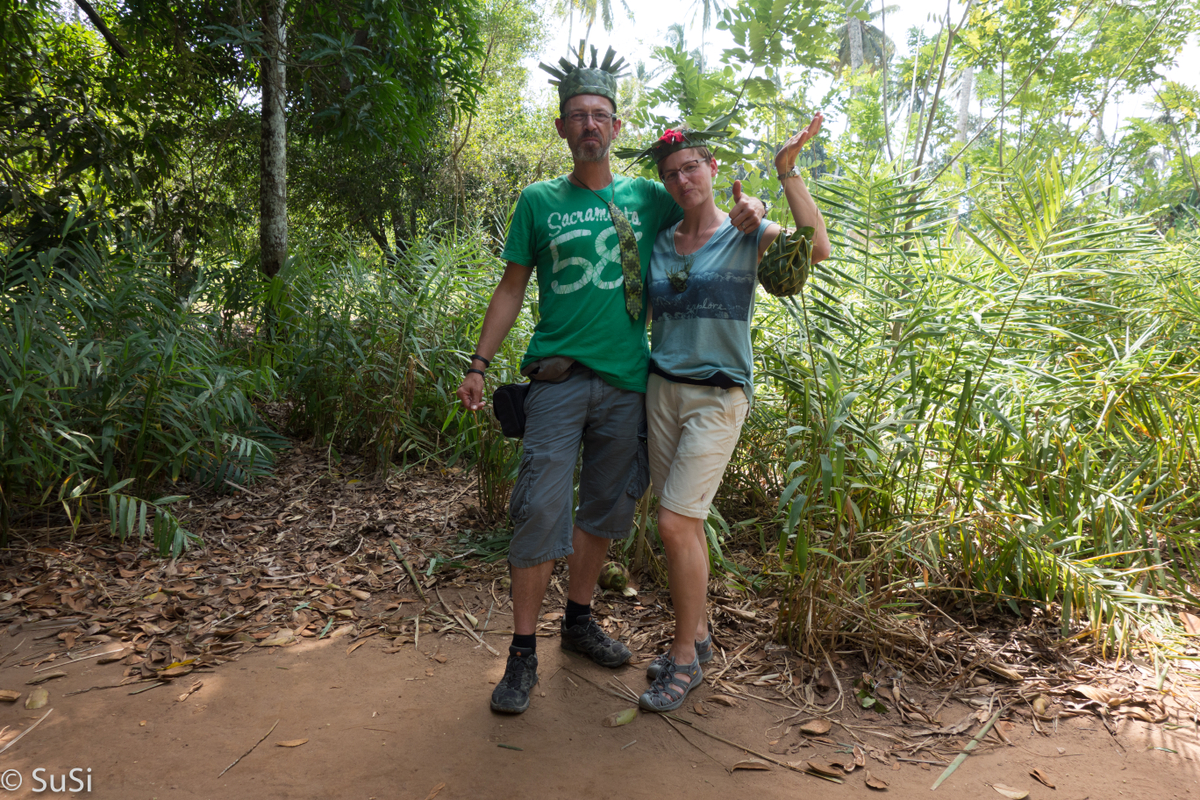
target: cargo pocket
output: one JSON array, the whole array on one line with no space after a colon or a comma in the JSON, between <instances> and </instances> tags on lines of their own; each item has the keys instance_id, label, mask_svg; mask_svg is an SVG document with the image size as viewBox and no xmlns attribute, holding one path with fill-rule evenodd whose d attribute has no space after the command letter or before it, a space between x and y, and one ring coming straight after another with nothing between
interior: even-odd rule
<instances>
[{"instance_id":1,"label":"cargo pocket","mask_svg":"<svg viewBox=\"0 0 1200 800\"><path fill-rule=\"evenodd\" d=\"M528 448L524 448L518 471L518 476L511 493L509 507L510 516L513 522L518 524L524 522L529 518L531 512L533 490L536 483L536 477L534 467L534 453Z\"/></svg>"},{"instance_id":2,"label":"cargo pocket","mask_svg":"<svg viewBox=\"0 0 1200 800\"><path fill-rule=\"evenodd\" d=\"M626 492L636 500L641 498L650 484L648 445L647 437L639 434L636 453L636 461Z\"/></svg>"}]
</instances>

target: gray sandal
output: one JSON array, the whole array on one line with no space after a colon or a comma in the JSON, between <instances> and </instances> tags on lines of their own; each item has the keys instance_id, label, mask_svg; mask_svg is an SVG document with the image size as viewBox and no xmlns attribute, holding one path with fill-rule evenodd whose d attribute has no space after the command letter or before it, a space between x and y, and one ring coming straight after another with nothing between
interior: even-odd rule
<instances>
[{"instance_id":1,"label":"gray sandal","mask_svg":"<svg viewBox=\"0 0 1200 800\"><path fill-rule=\"evenodd\" d=\"M695 645L695 650L698 662L704 665L713 659L711 630L703 640L696 640ZM668 652L664 652L655 657L648 666L646 672L647 677L652 680L658 677L670 657Z\"/></svg>"},{"instance_id":2,"label":"gray sandal","mask_svg":"<svg viewBox=\"0 0 1200 800\"><path fill-rule=\"evenodd\" d=\"M639 706L647 711L662 712L678 709L683 703L689 693L701 684L703 675L698 658L689 664L678 664L666 653L665 663L662 670L649 687L639 698ZM679 675L686 676L687 680L680 679Z\"/></svg>"}]
</instances>

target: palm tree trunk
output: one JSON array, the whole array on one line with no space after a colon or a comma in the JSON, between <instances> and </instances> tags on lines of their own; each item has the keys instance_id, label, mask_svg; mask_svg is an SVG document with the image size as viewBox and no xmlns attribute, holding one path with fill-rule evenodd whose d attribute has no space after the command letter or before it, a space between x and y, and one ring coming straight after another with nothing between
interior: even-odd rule
<instances>
[{"instance_id":1,"label":"palm tree trunk","mask_svg":"<svg viewBox=\"0 0 1200 800\"><path fill-rule=\"evenodd\" d=\"M853 14L847 14L848 35L850 54L850 62L852 70L857 70L863 66L862 22Z\"/></svg>"}]
</instances>

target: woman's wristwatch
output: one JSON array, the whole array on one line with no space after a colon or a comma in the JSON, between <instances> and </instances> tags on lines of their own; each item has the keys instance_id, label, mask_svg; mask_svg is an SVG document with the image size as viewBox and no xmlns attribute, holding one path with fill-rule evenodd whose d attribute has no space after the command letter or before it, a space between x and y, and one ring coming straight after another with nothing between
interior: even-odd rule
<instances>
[{"instance_id":1,"label":"woman's wristwatch","mask_svg":"<svg viewBox=\"0 0 1200 800\"><path fill-rule=\"evenodd\" d=\"M789 178L801 177L797 166L793 166L788 172L779 172L777 176L779 181L782 182Z\"/></svg>"}]
</instances>

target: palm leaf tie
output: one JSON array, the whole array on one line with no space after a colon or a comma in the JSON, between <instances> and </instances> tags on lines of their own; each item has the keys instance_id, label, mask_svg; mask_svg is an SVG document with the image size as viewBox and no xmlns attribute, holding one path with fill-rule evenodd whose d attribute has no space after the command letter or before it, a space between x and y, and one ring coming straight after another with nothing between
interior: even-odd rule
<instances>
[{"instance_id":1,"label":"palm leaf tie","mask_svg":"<svg viewBox=\"0 0 1200 800\"><path fill-rule=\"evenodd\" d=\"M628 219L613 201L607 200L590 187L586 187L607 207L610 218L617 233L623 277L626 309L632 319L637 320L641 316L643 301L643 283L641 275L641 260L638 248L636 235ZM615 184L613 190L613 200L615 200Z\"/></svg>"},{"instance_id":2,"label":"palm leaf tie","mask_svg":"<svg viewBox=\"0 0 1200 800\"><path fill-rule=\"evenodd\" d=\"M618 237L622 270L624 276L625 308L633 320L640 319L643 305L643 284L641 274L641 262L635 233L629 220L612 201L605 201L610 217Z\"/></svg>"}]
</instances>

